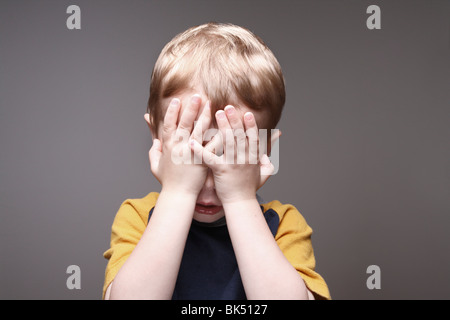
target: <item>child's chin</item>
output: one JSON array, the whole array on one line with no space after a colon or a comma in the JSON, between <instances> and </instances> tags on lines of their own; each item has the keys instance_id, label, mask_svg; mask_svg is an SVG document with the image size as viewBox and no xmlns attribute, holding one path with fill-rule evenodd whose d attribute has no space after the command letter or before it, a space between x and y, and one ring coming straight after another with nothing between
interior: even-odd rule
<instances>
[{"instance_id":1,"label":"child's chin","mask_svg":"<svg viewBox=\"0 0 450 320\"><path fill-rule=\"evenodd\" d=\"M194 220L198 221L199 222L210 223L214 222L218 220L224 216L224 212L223 209L221 210L215 214L203 214L196 211L194 211Z\"/></svg>"}]
</instances>

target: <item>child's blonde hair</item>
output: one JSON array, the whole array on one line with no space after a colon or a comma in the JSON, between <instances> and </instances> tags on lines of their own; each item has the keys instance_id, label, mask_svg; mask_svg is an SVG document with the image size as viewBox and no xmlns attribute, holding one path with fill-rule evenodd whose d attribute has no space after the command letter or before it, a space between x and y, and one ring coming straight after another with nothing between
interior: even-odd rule
<instances>
[{"instance_id":1,"label":"child's blonde hair","mask_svg":"<svg viewBox=\"0 0 450 320\"><path fill-rule=\"evenodd\" d=\"M271 51L262 40L247 29L232 24L208 23L199 26L193 27L174 37L163 49L155 65L152 73L147 111L150 115L151 126L158 132L159 123L163 118L161 103L163 99L173 96L182 91L191 89L199 84L211 103L212 113L230 104L238 107L241 103L254 110L263 110L268 113L262 128L273 129L279 121L285 101L285 85L280 65Z\"/></svg>"}]
</instances>

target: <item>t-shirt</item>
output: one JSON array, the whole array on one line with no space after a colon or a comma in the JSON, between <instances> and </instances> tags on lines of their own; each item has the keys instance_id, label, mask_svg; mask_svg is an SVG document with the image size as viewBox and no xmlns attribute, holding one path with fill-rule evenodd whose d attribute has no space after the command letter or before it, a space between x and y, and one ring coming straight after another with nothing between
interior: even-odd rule
<instances>
[{"instance_id":1,"label":"t-shirt","mask_svg":"<svg viewBox=\"0 0 450 320\"><path fill-rule=\"evenodd\" d=\"M216 299L237 300L246 299L245 293L228 231L225 217L213 223L201 223L194 220L189 231L172 299ZM319 299L331 299L325 280L315 270L315 259L311 241L312 230L307 224L304 218L295 207L289 204L283 204L276 200L261 204L261 211L280 249L291 264L299 273L309 290ZM109 260L106 268L103 292L103 298L106 290L139 241L146 228L159 194L154 192L140 199L129 199L123 202L116 215L112 227L110 248L104 253L104 257Z\"/></svg>"}]
</instances>

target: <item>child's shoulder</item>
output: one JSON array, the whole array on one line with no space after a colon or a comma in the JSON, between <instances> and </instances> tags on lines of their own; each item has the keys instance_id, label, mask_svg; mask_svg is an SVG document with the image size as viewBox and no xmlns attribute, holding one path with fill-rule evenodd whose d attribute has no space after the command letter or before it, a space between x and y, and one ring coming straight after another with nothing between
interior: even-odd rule
<instances>
[{"instance_id":1,"label":"child's shoulder","mask_svg":"<svg viewBox=\"0 0 450 320\"><path fill-rule=\"evenodd\" d=\"M293 215L300 214L300 213L294 205L286 203L282 203L278 200L274 200L269 202L265 202L261 204L263 207L265 212L269 210L272 210L276 212L280 217L281 218L285 216L283 215L290 214L295 214Z\"/></svg>"},{"instance_id":2,"label":"child's shoulder","mask_svg":"<svg viewBox=\"0 0 450 320\"><path fill-rule=\"evenodd\" d=\"M283 203L277 200L272 200L274 201L266 202L261 204L265 212L272 210L278 215L280 223L283 222L291 224L302 225L305 227L308 227L307 223L304 217L294 205L287 203Z\"/></svg>"},{"instance_id":3,"label":"child's shoulder","mask_svg":"<svg viewBox=\"0 0 450 320\"><path fill-rule=\"evenodd\" d=\"M150 210L155 206L159 193L155 192L152 192L141 198L134 198L126 199L121 205L116 215L116 219L124 219L128 220L133 219L138 219L146 223L147 222Z\"/></svg>"}]
</instances>

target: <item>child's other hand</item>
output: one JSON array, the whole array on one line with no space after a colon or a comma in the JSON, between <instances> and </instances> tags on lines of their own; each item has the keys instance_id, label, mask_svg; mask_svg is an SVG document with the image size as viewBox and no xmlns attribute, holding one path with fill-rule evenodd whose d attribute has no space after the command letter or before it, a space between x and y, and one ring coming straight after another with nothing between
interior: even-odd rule
<instances>
[{"instance_id":1,"label":"child's other hand","mask_svg":"<svg viewBox=\"0 0 450 320\"><path fill-rule=\"evenodd\" d=\"M189 138L196 137L191 132L193 131L194 123L200 109L201 103L201 99L199 95L193 95L189 104L183 112L177 126L177 121L181 108L181 103L179 99L175 98L171 101L164 118L162 140L154 139L153 144L149 152L149 157L152 173L162 185L162 190L167 191L181 193L186 193L198 195L206 179L207 167L203 165L194 163L191 159L192 152L188 144ZM207 103L200 117L198 122L203 124L203 128L208 128L211 118L210 114L209 103ZM190 159L185 164L183 161L186 156Z\"/></svg>"},{"instance_id":2,"label":"child's other hand","mask_svg":"<svg viewBox=\"0 0 450 320\"><path fill-rule=\"evenodd\" d=\"M256 192L267 180L275 169L265 153L258 159L259 134L255 118L252 112L247 112L244 116L242 122L236 110L233 106L227 106L224 111L220 110L216 112L216 118L219 131L209 143L204 147L196 141L192 140L190 144L196 155L202 158L204 163L211 168L214 176L215 187L217 195L223 204L239 201L253 199L256 197ZM211 151L223 148L223 155L219 156ZM236 133L232 138L230 135L231 131ZM245 145L245 153L243 150Z\"/></svg>"}]
</instances>

